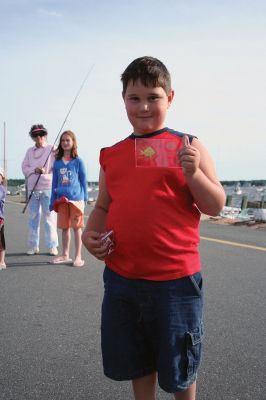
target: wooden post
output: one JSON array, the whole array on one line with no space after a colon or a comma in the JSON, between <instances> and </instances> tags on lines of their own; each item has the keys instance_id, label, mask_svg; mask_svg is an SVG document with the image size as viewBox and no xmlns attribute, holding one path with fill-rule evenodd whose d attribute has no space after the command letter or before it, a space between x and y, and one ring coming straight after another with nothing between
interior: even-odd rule
<instances>
[{"instance_id":1,"label":"wooden post","mask_svg":"<svg viewBox=\"0 0 266 400\"><path fill-rule=\"evenodd\" d=\"M232 207L232 195L227 195L226 200L226 206L230 207L231 205Z\"/></svg>"},{"instance_id":2,"label":"wooden post","mask_svg":"<svg viewBox=\"0 0 266 400\"><path fill-rule=\"evenodd\" d=\"M241 210L246 209L247 207L248 200L247 195L245 195L242 197L241 206Z\"/></svg>"}]
</instances>

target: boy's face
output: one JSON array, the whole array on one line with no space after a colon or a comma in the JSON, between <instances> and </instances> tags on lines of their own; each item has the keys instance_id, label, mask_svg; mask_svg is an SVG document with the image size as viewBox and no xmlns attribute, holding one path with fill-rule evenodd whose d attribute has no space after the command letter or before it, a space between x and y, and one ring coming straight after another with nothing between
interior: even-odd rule
<instances>
[{"instance_id":1,"label":"boy's face","mask_svg":"<svg viewBox=\"0 0 266 400\"><path fill-rule=\"evenodd\" d=\"M164 125L167 111L173 99L174 93L172 90L169 96L168 96L162 87L147 87L142 84L140 80L138 80L133 84L132 80L129 82L124 96L125 105L128 118L134 129L134 133L141 135L151 133L160 129L164 128Z\"/></svg>"}]
</instances>

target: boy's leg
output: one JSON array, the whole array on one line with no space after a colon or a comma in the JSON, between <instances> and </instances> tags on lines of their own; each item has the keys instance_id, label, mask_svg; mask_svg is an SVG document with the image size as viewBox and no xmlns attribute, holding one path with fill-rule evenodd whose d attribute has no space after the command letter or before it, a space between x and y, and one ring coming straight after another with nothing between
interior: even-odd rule
<instances>
[{"instance_id":1,"label":"boy's leg","mask_svg":"<svg viewBox=\"0 0 266 400\"><path fill-rule=\"evenodd\" d=\"M156 379L157 375L158 374L155 373L139 378L133 380L132 383L134 395L134 399L137 400L155 400L156 398Z\"/></svg>"},{"instance_id":2,"label":"boy's leg","mask_svg":"<svg viewBox=\"0 0 266 400\"><path fill-rule=\"evenodd\" d=\"M133 382L133 387L136 399L154 400L154 388L156 375L152 376L156 371L155 361L145 335L140 304L143 298L140 294L143 283L138 280L130 280L117 274L106 267L103 274L104 284L104 296L102 306L101 331L101 339L102 355L104 374L111 379L120 381L125 380L129 380ZM146 299L146 291L144 295Z\"/></svg>"},{"instance_id":3,"label":"boy's leg","mask_svg":"<svg viewBox=\"0 0 266 400\"><path fill-rule=\"evenodd\" d=\"M134 400L155 400L156 392L156 373L140 378L133 380L132 382L134 394ZM177 400L196 400L196 382L194 382L188 389L182 392L175 393L174 398Z\"/></svg>"},{"instance_id":4,"label":"boy's leg","mask_svg":"<svg viewBox=\"0 0 266 400\"><path fill-rule=\"evenodd\" d=\"M158 382L161 388L167 392L172 393L174 398L180 400L195 400L196 396L196 383L197 373L201 360L201 355L203 331L202 315L203 313L203 297L202 278L199 272L191 276L186 277L167 282L157 283L160 287L160 295L157 295L157 299L155 311L157 316L157 324L159 324L159 330L158 345L156 345L157 360ZM152 324L149 328L150 338L152 334Z\"/></svg>"},{"instance_id":5,"label":"boy's leg","mask_svg":"<svg viewBox=\"0 0 266 400\"><path fill-rule=\"evenodd\" d=\"M40 203L40 194L35 192L34 192L30 200L29 205L29 213L28 226L29 230L28 237L28 242L29 250L32 249L38 249L39 247L40 225L41 214Z\"/></svg>"},{"instance_id":6,"label":"boy's leg","mask_svg":"<svg viewBox=\"0 0 266 400\"><path fill-rule=\"evenodd\" d=\"M194 382L189 388L182 392L175 393L174 397L175 399L176 400L196 400L196 382Z\"/></svg>"},{"instance_id":7,"label":"boy's leg","mask_svg":"<svg viewBox=\"0 0 266 400\"><path fill-rule=\"evenodd\" d=\"M48 190L44 190L40 198L42 210L44 223L45 237L45 242L46 246L48 249L52 249L58 247L58 239L56 223L56 214L53 210L51 213L49 209L50 195L50 191Z\"/></svg>"}]
</instances>

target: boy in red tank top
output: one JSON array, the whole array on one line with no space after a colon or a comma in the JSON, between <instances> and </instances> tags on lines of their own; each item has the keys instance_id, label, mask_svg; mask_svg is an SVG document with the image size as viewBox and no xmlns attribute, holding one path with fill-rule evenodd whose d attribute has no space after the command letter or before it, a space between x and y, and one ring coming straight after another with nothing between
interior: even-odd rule
<instances>
[{"instance_id":1,"label":"boy in red tank top","mask_svg":"<svg viewBox=\"0 0 266 400\"><path fill-rule=\"evenodd\" d=\"M104 280L105 290L102 308L102 322L101 327L104 374L113 380L132 380L134 400L155 400L157 379L161 388L180 400L195 400L197 372L201 358L203 292L198 248L200 212L213 216L219 214L224 205L225 195L216 175L213 162L207 150L196 137L178 132L165 127L166 115L174 96L169 72L161 61L152 57L142 57L133 61L122 74L123 96L128 118L133 128L133 133L123 141L101 151L100 161L99 195L82 236L83 243L90 253L100 260L105 260ZM102 240L104 235L111 230L109 238Z\"/></svg>"}]
</instances>

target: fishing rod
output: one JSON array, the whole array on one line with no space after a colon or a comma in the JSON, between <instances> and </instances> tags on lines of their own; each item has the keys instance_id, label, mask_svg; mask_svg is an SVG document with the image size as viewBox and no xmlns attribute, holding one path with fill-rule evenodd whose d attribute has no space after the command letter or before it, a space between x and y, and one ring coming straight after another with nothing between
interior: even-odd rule
<instances>
[{"instance_id":1,"label":"fishing rod","mask_svg":"<svg viewBox=\"0 0 266 400\"><path fill-rule=\"evenodd\" d=\"M49 153L46 159L42 168L44 168L48 160L60 135L67 120L68 116L69 116L76 101L86 81L92 70L94 65L92 65L89 69L72 103L61 126L59 131L56 137ZM41 176L41 174L39 174L32 190L30 194L22 211L23 215L24 214L31 199L35 189L38 183Z\"/></svg>"}]
</instances>

